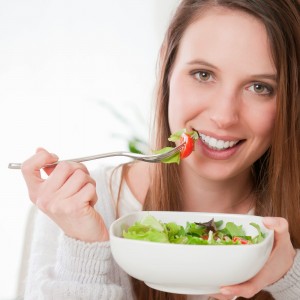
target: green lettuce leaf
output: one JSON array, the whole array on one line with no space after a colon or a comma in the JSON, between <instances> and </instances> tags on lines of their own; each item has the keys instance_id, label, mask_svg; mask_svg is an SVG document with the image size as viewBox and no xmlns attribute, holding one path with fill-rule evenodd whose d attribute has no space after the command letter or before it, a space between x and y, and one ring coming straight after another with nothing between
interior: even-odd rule
<instances>
[{"instance_id":1,"label":"green lettuce leaf","mask_svg":"<svg viewBox=\"0 0 300 300\"><path fill-rule=\"evenodd\" d=\"M240 237L245 237L245 233L242 227L242 225L239 226L235 224L232 222L227 222L225 228L221 230L220 231L225 234L230 236L231 238L235 236Z\"/></svg>"},{"instance_id":2,"label":"green lettuce leaf","mask_svg":"<svg viewBox=\"0 0 300 300\"><path fill-rule=\"evenodd\" d=\"M151 215L146 215L145 217L141 219L140 224L146 226L148 226L158 231L163 232L165 229L165 227L162 222L161 222Z\"/></svg>"},{"instance_id":3,"label":"green lettuce leaf","mask_svg":"<svg viewBox=\"0 0 300 300\"><path fill-rule=\"evenodd\" d=\"M162 160L163 163L175 163L179 164L180 162L180 152L178 152L173 155L169 157ZM155 154L160 154L165 153L173 149L173 147L166 147L164 148L163 148L159 150L154 151Z\"/></svg>"},{"instance_id":4,"label":"green lettuce leaf","mask_svg":"<svg viewBox=\"0 0 300 300\"><path fill-rule=\"evenodd\" d=\"M142 240L147 241L166 243L170 243L169 242L168 234L165 227L163 223L162 223L152 216L151 215L147 215L140 221L131 226L127 230L123 230L123 237L130 239Z\"/></svg>"},{"instance_id":5,"label":"green lettuce leaf","mask_svg":"<svg viewBox=\"0 0 300 300\"><path fill-rule=\"evenodd\" d=\"M171 134L171 136L167 139L170 141L175 142L179 140L180 140L181 136L183 133L187 133L189 135L195 140L197 140L199 137L197 132L196 131L192 131L188 132L185 128L183 129L182 129L176 132Z\"/></svg>"},{"instance_id":6,"label":"green lettuce leaf","mask_svg":"<svg viewBox=\"0 0 300 300\"><path fill-rule=\"evenodd\" d=\"M264 232L263 234L259 225L253 222L249 224L251 225L257 229L258 233L258 235L253 238L252 241L253 243L257 243L261 242L265 237L265 235Z\"/></svg>"}]
</instances>

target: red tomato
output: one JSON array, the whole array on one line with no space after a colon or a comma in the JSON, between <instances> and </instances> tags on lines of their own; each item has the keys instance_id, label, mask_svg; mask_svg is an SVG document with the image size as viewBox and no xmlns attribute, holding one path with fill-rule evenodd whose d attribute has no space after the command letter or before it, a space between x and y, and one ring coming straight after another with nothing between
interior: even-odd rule
<instances>
[{"instance_id":1,"label":"red tomato","mask_svg":"<svg viewBox=\"0 0 300 300\"><path fill-rule=\"evenodd\" d=\"M191 154L191 153L194 149L194 139L188 134L184 133L181 135L180 142L181 143L183 143L184 141L185 144L181 150L180 157L181 159L185 158Z\"/></svg>"},{"instance_id":2,"label":"red tomato","mask_svg":"<svg viewBox=\"0 0 300 300\"><path fill-rule=\"evenodd\" d=\"M202 236L203 241L204 240L208 240L208 236L209 235L205 234L203 235Z\"/></svg>"},{"instance_id":3,"label":"red tomato","mask_svg":"<svg viewBox=\"0 0 300 300\"><path fill-rule=\"evenodd\" d=\"M234 242L238 242L242 244L248 244L249 242L249 241L240 237L235 237L237 236L233 237L232 241Z\"/></svg>"}]
</instances>

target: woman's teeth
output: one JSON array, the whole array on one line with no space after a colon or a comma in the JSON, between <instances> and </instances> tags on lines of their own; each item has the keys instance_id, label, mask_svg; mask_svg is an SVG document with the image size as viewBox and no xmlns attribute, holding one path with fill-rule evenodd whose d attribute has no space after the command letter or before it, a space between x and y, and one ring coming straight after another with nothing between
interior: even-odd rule
<instances>
[{"instance_id":1,"label":"woman's teeth","mask_svg":"<svg viewBox=\"0 0 300 300\"><path fill-rule=\"evenodd\" d=\"M216 150L222 150L230 148L236 145L239 141L240 140L232 141L228 141L216 139L212 137L204 135L205 134L199 133L199 135L202 141L210 148Z\"/></svg>"}]
</instances>

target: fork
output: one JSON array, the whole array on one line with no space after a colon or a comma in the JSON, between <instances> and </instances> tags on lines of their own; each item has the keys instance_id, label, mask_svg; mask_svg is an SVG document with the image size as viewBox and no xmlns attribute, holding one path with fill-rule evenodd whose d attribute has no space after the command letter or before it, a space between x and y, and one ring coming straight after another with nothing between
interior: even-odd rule
<instances>
[{"instance_id":1,"label":"fork","mask_svg":"<svg viewBox=\"0 0 300 300\"><path fill-rule=\"evenodd\" d=\"M95 155L71 159L66 159L57 161L57 162L45 165L44 167L48 167L57 165L58 163L63 161L78 162L83 162L93 160L110 157L121 156L132 158L132 159L137 160L143 161L151 163L157 163L161 162L165 159L170 157L175 154L181 150L185 143L183 143L178 146L166 152L159 154L153 154L147 155L121 151L117 152L112 152ZM22 165L22 163L9 163L8 168L11 169L21 169Z\"/></svg>"}]
</instances>

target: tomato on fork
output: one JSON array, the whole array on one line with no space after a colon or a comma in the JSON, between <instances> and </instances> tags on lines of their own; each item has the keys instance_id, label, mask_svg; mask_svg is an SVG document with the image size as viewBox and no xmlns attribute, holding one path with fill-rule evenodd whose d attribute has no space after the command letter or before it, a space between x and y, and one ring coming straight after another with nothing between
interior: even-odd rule
<instances>
[{"instance_id":1,"label":"tomato on fork","mask_svg":"<svg viewBox=\"0 0 300 300\"><path fill-rule=\"evenodd\" d=\"M180 144L182 143L186 143L180 151L180 157L181 159L185 158L191 154L191 153L194 149L194 140L190 135L186 133L182 133L180 139Z\"/></svg>"}]
</instances>

